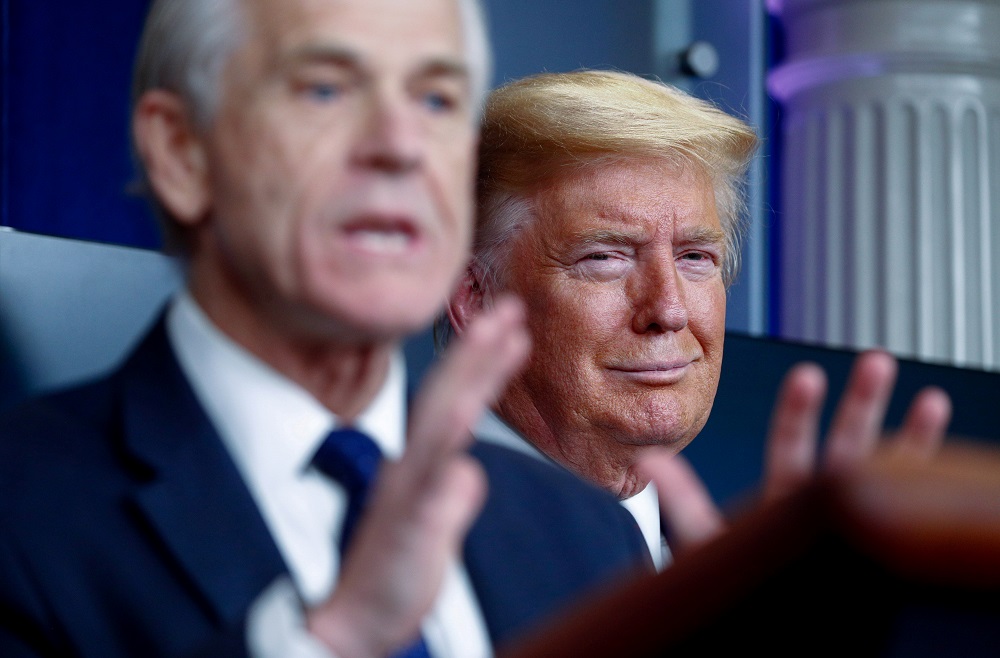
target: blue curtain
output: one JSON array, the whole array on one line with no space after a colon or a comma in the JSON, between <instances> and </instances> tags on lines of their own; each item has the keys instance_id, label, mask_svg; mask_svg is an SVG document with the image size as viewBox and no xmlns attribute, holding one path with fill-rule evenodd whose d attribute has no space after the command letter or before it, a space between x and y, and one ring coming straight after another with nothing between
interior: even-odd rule
<instances>
[{"instance_id":1,"label":"blue curtain","mask_svg":"<svg viewBox=\"0 0 1000 658\"><path fill-rule=\"evenodd\" d=\"M128 104L131 69L138 34L148 3L144 0L101 0L95 3L61 0L2 0L2 29L2 200L2 225L37 233L147 247L159 246L158 230L143 201L129 194L127 188L134 175L128 135Z\"/></svg>"}]
</instances>

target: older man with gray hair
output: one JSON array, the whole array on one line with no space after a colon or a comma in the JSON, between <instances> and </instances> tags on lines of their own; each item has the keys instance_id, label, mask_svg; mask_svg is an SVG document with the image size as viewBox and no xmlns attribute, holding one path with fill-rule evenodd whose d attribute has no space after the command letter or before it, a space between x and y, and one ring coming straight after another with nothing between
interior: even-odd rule
<instances>
[{"instance_id":1,"label":"older man with gray hair","mask_svg":"<svg viewBox=\"0 0 1000 658\"><path fill-rule=\"evenodd\" d=\"M470 321L505 293L523 299L534 347L528 366L515 376L477 432L479 438L512 446L559 463L615 494L637 519L654 559L662 566L668 556L661 544L661 516L678 548L701 541L721 529L721 517L699 482L681 460L662 459L680 451L700 433L712 409L722 364L727 289L738 269L742 228L744 174L758 141L746 123L670 86L620 72L580 71L532 76L495 90L487 101L480 150L477 227L472 261L448 308L449 323L460 336ZM824 393L823 373L815 366L800 366L790 373L777 406L768 459L768 493L775 496L810 476L815 464L816 427ZM856 463L874 449L893 382L895 364L887 354L869 352L860 358L830 435L826 462L835 469ZM898 441L902 447L927 454L941 441L951 407L942 391L930 390L919 395ZM660 495L646 485L654 474Z\"/></svg>"},{"instance_id":2,"label":"older man with gray hair","mask_svg":"<svg viewBox=\"0 0 1000 658\"><path fill-rule=\"evenodd\" d=\"M523 456L482 445L467 453L469 428L529 349L520 305L509 300L477 324L408 407L400 343L437 313L466 263L472 228L472 184L480 98L488 76L484 30L473 0L159 0L152 5L137 64L133 117L134 143L155 201L187 263L187 286L124 364L104 378L38 399L0 419L0 654L7 656L168 656L202 654L385 656L479 656L644 556L632 518L604 493Z\"/></svg>"}]
</instances>

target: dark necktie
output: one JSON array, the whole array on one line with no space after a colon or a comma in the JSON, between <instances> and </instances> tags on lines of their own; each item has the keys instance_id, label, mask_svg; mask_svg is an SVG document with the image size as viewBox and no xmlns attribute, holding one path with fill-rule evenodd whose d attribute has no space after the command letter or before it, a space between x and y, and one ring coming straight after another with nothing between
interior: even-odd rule
<instances>
[{"instance_id":1,"label":"dark necktie","mask_svg":"<svg viewBox=\"0 0 1000 658\"><path fill-rule=\"evenodd\" d=\"M332 430L326 437L313 457L313 463L320 471L339 482L345 488L348 498L348 505L340 536L340 555L345 555L351 538L367 502L369 491L377 473L382 457L380 449L369 436L350 427ZM394 658L430 658L422 636L411 646L395 654Z\"/></svg>"}]
</instances>

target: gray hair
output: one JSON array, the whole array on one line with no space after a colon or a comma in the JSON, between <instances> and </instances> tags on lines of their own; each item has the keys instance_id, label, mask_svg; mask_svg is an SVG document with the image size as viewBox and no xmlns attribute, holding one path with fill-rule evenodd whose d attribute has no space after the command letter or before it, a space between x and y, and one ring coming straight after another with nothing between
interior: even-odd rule
<instances>
[{"instance_id":1,"label":"gray hair","mask_svg":"<svg viewBox=\"0 0 1000 658\"><path fill-rule=\"evenodd\" d=\"M132 96L133 108L144 93L153 89L163 89L178 94L188 106L197 125L203 129L209 123L217 107L219 96L219 83L222 70L229 57L246 35L245 17L240 0L156 0L150 9L140 41L133 77Z\"/></svg>"},{"instance_id":2,"label":"gray hair","mask_svg":"<svg viewBox=\"0 0 1000 658\"><path fill-rule=\"evenodd\" d=\"M180 96L190 111L197 128L205 130L211 122L219 103L221 74L228 59L247 36L246 15L241 0L154 0L148 14L139 44L132 82L131 101L133 110L144 93L154 89L167 90ZM458 0L466 55L470 74L472 97L475 103L474 120L478 121L492 73L492 62L486 23L480 0ZM180 247L176 227L150 192L145 170L141 158L137 158L140 180L135 187L150 199L161 222L168 247Z\"/></svg>"}]
</instances>

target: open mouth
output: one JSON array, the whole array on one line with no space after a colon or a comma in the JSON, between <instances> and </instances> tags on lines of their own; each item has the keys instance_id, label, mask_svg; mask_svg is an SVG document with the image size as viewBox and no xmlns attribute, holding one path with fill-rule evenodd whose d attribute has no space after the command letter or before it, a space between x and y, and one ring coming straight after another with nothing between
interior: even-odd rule
<instances>
[{"instance_id":1,"label":"open mouth","mask_svg":"<svg viewBox=\"0 0 1000 658\"><path fill-rule=\"evenodd\" d=\"M350 247L367 253L378 255L401 255L407 253L416 247L419 241L419 234L413 222L405 220L366 219L352 222L344 227L344 234Z\"/></svg>"}]
</instances>

